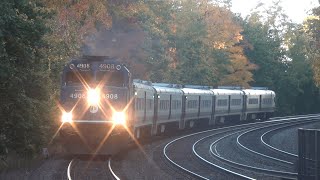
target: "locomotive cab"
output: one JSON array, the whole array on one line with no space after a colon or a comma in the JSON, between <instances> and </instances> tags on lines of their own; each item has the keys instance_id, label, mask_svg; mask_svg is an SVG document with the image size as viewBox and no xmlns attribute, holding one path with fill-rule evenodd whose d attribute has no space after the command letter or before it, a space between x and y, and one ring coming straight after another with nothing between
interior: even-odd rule
<instances>
[{"instance_id":1,"label":"locomotive cab","mask_svg":"<svg viewBox=\"0 0 320 180\"><path fill-rule=\"evenodd\" d=\"M68 151L73 154L90 154L94 153L105 154L110 154L118 148L119 143L115 143L120 140L124 144L128 136L125 129L130 126L130 117L131 109L129 103L131 95L130 93L132 87L130 71L123 65L113 58L93 56L85 56L81 58L73 60L64 67L62 78L60 102L62 114L61 116L62 126L60 133L65 142ZM80 150L86 150L83 152L77 152Z\"/></svg>"}]
</instances>

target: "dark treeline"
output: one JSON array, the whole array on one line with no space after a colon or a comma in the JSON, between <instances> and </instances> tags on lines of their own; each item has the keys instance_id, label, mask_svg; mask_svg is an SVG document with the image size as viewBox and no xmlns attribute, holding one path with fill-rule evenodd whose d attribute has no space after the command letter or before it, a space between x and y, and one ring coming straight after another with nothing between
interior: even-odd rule
<instances>
[{"instance_id":1,"label":"dark treeline","mask_svg":"<svg viewBox=\"0 0 320 180\"><path fill-rule=\"evenodd\" d=\"M231 1L206 0L200 1L176 1L172 0L160 1L146 1L134 0L130 1L78 0L73 1L67 0L52 1L48 0L2 0L0 4L0 93L1 97L0 112L0 155L4 157L11 152L34 155L40 148L51 140L53 134L59 125L59 112L56 103L58 99L60 78L62 68L69 59L83 54L115 56L121 58L129 67L134 77L159 82L167 82L216 86L221 85L234 85L246 87L257 86L265 86L277 93L277 115L316 113L320 104L319 88L320 80L320 7L313 9L309 17L301 25L291 22L277 3L267 9L253 11L245 19L230 11Z\"/></svg>"}]
</instances>

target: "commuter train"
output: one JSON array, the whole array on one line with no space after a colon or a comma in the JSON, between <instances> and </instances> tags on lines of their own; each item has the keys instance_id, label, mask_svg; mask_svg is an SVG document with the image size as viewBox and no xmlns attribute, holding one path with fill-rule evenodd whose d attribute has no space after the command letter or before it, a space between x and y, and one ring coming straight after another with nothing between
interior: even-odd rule
<instances>
[{"instance_id":1,"label":"commuter train","mask_svg":"<svg viewBox=\"0 0 320 180\"><path fill-rule=\"evenodd\" d=\"M193 128L199 126L204 126L258 119L264 120L271 117L275 109L275 92L265 89L244 89L232 87L221 87L214 89L209 86L183 85L163 83L153 83L141 80L132 80L129 70L115 58L100 56L84 56L77 59L71 60L65 67L62 74L61 94L60 98L61 120L60 136L68 153L76 154L113 154L134 140L180 130Z\"/></svg>"}]
</instances>

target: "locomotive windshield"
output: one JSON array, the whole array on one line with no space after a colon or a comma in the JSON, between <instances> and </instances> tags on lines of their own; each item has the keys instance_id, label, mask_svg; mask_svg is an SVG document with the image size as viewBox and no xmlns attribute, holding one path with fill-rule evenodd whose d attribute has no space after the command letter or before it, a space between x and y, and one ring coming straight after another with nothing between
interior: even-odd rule
<instances>
[{"instance_id":1,"label":"locomotive windshield","mask_svg":"<svg viewBox=\"0 0 320 180\"><path fill-rule=\"evenodd\" d=\"M85 72L77 72L71 71L66 73L66 84L69 85L77 85L81 84L82 81L87 82L93 82L91 81L95 78L94 77L93 73L89 71Z\"/></svg>"},{"instance_id":2,"label":"locomotive windshield","mask_svg":"<svg viewBox=\"0 0 320 180\"><path fill-rule=\"evenodd\" d=\"M95 84L99 84L105 86L122 87L126 87L129 82L129 78L130 74L126 68L126 67L115 61L108 60L104 60L88 61L87 57L83 58L85 59L74 60L69 64L65 68L63 82L66 85L77 86L83 84L89 84L87 85Z\"/></svg>"},{"instance_id":3,"label":"locomotive windshield","mask_svg":"<svg viewBox=\"0 0 320 180\"><path fill-rule=\"evenodd\" d=\"M111 72L107 71L103 72L104 71L98 71L96 74L96 81L101 84L104 84L106 86L115 86L120 87L125 85L125 83L123 73L119 72Z\"/></svg>"}]
</instances>

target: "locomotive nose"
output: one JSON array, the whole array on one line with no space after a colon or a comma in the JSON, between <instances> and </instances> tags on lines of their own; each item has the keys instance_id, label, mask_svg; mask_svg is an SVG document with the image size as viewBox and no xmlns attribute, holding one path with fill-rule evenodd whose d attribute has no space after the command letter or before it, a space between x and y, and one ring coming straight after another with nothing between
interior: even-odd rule
<instances>
[{"instance_id":1,"label":"locomotive nose","mask_svg":"<svg viewBox=\"0 0 320 180\"><path fill-rule=\"evenodd\" d=\"M93 89L91 87L88 91L87 98L88 104L91 105L95 105L99 104L100 100L100 93L97 89Z\"/></svg>"}]
</instances>

